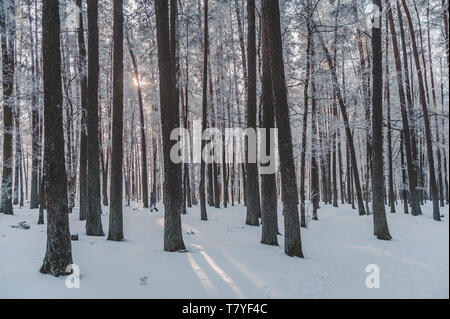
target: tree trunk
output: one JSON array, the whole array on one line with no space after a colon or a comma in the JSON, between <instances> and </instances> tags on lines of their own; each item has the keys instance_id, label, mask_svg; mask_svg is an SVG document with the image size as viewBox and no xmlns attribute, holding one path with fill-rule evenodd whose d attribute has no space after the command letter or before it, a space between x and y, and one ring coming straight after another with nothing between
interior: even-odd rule
<instances>
[{"instance_id":1,"label":"tree trunk","mask_svg":"<svg viewBox=\"0 0 450 319\"><path fill-rule=\"evenodd\" d=\"M384 203L384 175L383 150L383 107L382 64L381 14L382 10L381 4L381 0L373 0L374 7L379 11L375 13L372 22L372 53L373 63L372 76L373 80L372 97L372 148L375 155L372 159L372 179L374 232L378 239L385 240L390 240L391 238L388 227Z\"/></svg>"},{"instance_id":2,"label":"tree trunk","mask_svg":"<svg viewBox=\"0 0 450 319\"><path fill-rule=\"evenodd\" d=\"M45 155L44 169L45 179L45 191L47 198L47 243L46 254L39 272L56 276L68 274L72 270L68 266L72 264L71 243L68 218L68 203L66 187L60 187L67 184L67 178L65 168L64 147L63 116L61 106L63 102L61 78L60 36L59 7L59 2L50 0L43 0L42 11L42 41L44 85L44 116L45 132L52 132L45 135L44 151Z\"/></svg>"},{"instance_id":3,"label":"tree trunk","mask_svg":"<svg viewBox=\"0 0 450 319\"><path fill-rule=\"evenodd\" d=\"M278 142L279 154L283 154L280 158L280 167L283 205L285 241L285 253L289 256L303 257L300 230L298 203L298 194L294 162L291 130L287 97L287 91L285 81L283 51L280 21L280 13L278 0L263 0L267 11L269 24L271 64L272 68L272 75L276 121L279 133L278 138Z\"/></svg>"},{"instance_id":4,"label":"tree trunk","mask_svg":"<svg viewBox=\"0 0 450 319\"><path fill-rule=\"evenodd\" d=\"M155 0L155 4L157 35L159 74L162 139L163 137L164 177L164 206L165 210L164 223L164 251L177 251L184 250L185 246L183 240L181 226L182 190L181 164L177 164L172 161L170 157L170 150L176 142L170 139L170 135L173 129L179 127L179 106L175 103L176 81L174 62L171 58L169 31L168 2L163 0Z\"/></svg>"},{"instance_id":5,"label":"tree trunk","mask_svg":"<svg viewBox=\"0 0 450 319\"><path fill-rule=\"evenodd\" d=\"M11 22L15 21L13 16L14 8L14 0L8 0L0 5L0 27L2 54L3 103L3 118L4 122L3 127L3 167L1 191L0 213L9 214L13 214L12 192L13 180L12 168L13 162L13 117L14 97L13 99L15 65L14 56L15 30L11 30Z\"/></svg>"},{"instance_id":6,"label":"tree trunk","mask_svg":"<svg viewBox=\"0 0 450 319\"><path fill-rule=\"evenodd\" d=\"M203 66L202 105L202 131L206 129L207 125L207 78L208 74L207 70L208 60L207 47L209 39L208 30L208 0L204 0L204 28L203 51ZM203 158L203 154L201 154L200 177L199 193L201 210L201 220L207 220L205 185L206 183L205 173L206 168L205 164L206 164ZM202 153L206 143L202 138L201 147Z\"/></svg>"},{"instance_id":7,"label":"tree trunk","mask_svg":"<svg viewBox=\"0 0 450 319\"><path fill-rule=\"evenodd\" d=\"M264 136L261 136L261 143L265 143L265 148L261 148L261 154L265 155L268 154L270 162L263 166L275 165L275 150L274 143L275 137L271 130L274 126L274 111L272 85L272 79L270 59L270 48L269 27L268 14L265 1L263 1L262 15L262 60L263 66L262 91L263 119L262 126L266 133ZM276 179L275 173L267 172L261 175L261 186L262 234L261 243L265 244L278 246L277 233L278 235L277 206Z\"/></svg>"},{"instance_id":8,"label":"tree trunk","mask_svg":"<svg viewBox=\"0 0 450 319\"><path fill-rule=\"evenodd\" d=\"M389 59L388 30L389 26L388 22L388 18L386 15L386 27L385 50L385 84L384 88L385 92L385 98L387 109L387 130L388 166L388 197L390 209L391 214L396 212L395 205L395 201L393 175L393 165L392 142L392 135L391 112L390 84Z\"/></svg>"},{"instance_id":9,"label":"tree trunk","mask_svg":"<svg viewBox=\"0 0 450 319\"><path fill-rule=\"evenodd\" d=\"M99 131L98 110L98 90L99 68L99 53L98 13L98 2L95 0L88 0L88 89L87 106L88 114L87 118L88 134L88 143L87 147L88 153L88 199L86 229L86 235L91 236L103 236L101 216L102 212L101 208L100 185L100 156L98 132Z\"/></svg>"},{"instance_id":10,"label":"tree trunk","mask_svg":"<svg viewBox=\"0 0 450 319\"><path fill-rule=\"evenodd\" d=\"M113 78L113 107L111 153L111 171L110 194L110 210L109 219L108 240L120 241L124 239L123 230L123 213L122 209L123 193L123 100L123 9L123 0L118 0L114 2L114 12L113 37L114 41Z\"/></svg>"},{"instance_id":11,"label":"tree trunk","mask_svg":"<svg viewBox=\"0 0 450 319\"><path fill-rule=\"evenodd\" d=\"M307 128L308 111L309 103L309 85L311 69L311 43L313 35L310 20L310 16L308 16L307 25L307 41L306 54L307 60L305 80L304 89L304 106L302 138L300 169L301 176L300 177L300 190L301 212L301 227L307 228L306 221L305 194L306 167L306 150ZM307 14L310 15L310 1L308 1L308 9ZM270 55L269 57L269 63L270 61Z\"/></svg>"},{"instance_id":12,"label":"tree trunk","mask_svg":"<svg viewBox=\"0 0 450 319\"><path fill-rule=\"evenodd\" d=\"M87 182L87 155L88 157L87 142L88 135L87 128L87 83L86 60L86 50L85 46L83 22L82 9L82 0L77 0L77 4L80 9L79 16L78 43L79 54L78 61L78 71L80 75L80 94L81 92L80 100L81 104L80 143L79 188L80 206L79 211L79 220L85 220L87 216L88 187Z\"/></svg>"},{"instance_id":13,"label":"tree trunk","mask_svg":"<svg viewBox=\"0 0 450 319\"><path fill-rule=\"evenodd\" d=\"M311 191L312 215L312 220L318 220L317 210L319 209L320 194L319 177L319 165L318 152L319 144L317 124L317 113L315 73L315 56L314 39L315 38L311 37L311 45L310 49L311 55L310 60L311 58L311 170L310 175L311 183Z\"/></svg>"},{"instance_id":14,"label":"tree trunk","mask_svg":"<svg viewBox=\"0 0 450 319\"><path fill-rule=\"evenodd\" d=\"M404 137L404 133L403 129L400 133L400 152L401 160L402 180L402 193L404 208L404 213L408 215L408 196L406 183L407 183L406 173L404 159L405 158L404 151L404 142L405 144Z\"/></svg>"},{"instance_id":15,"label":"tree trunk","mask_svg":"<svg viewBox=\"0 0 450 319\"><path fill-rule=\"evenodd\" d=\"M251 130L256 130L256 47L256 37L255 14L255 0L247 0L248 33L247 45L248 65L247 113L247 128ZM260 205L259 200L258 176L257 163L253 163L247 162L247 208L246 225L259 226ZM247 153L251 151L257 145L252 145L250 150L248 143L251 141L247 141ZM253 156L247 155L247 161Z\"/></svg>"}]
</instances>

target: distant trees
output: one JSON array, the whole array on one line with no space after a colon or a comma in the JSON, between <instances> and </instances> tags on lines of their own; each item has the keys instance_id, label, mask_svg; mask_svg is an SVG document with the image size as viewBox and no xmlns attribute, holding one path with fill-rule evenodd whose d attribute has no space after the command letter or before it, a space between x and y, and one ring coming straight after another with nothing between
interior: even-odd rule
<instances>
[{"instance_id":1,"label":"distant trees","mask_svg":"<svg viewBox=\"0 0 450 319\"><path fill-rule=\"evenodd\" d=\"M421 8L418 2L384 0L372 0L385 22L375 14L372 30L366 30L361 18L362 4L352 0L346 10L341 0L324 7L313 1L237 0L227 2L202 0L138 2L138 8L125 1L70 0L80 9L74 14L79 26L73 28L66 13L57 16L60 1L28 1L19 6L15 0L3 0L0 5L0 24L2 71L2 173L0 212L12 215L13 207L29 200L30 208L39 208L39 224L44 224L44 211L48 211L48 248L42 271L59 275L67 270L53 260L61 257L66 266L72 257L61 249L69 249L67 215L79 199L79 220L86 220L86 235L103 236L102 207L110 200L108 240L123 241L123 198L129 207L137 203L148 208L149 180L155 197L164 201L164 249L171 252L185 249L181 228L181 215L199 202L200 219L208 220L207 206L218 208L241 203L246 206L246 225L262 226L261 244L278 245L277 235L283 232L286 255L303 257L300 227L307 227L308 218L319 221L319 208L348 203L361 215L373 213L374 233L380 239L390 239L385 206L389 204L391 214L399 210L399 199L403 202L403 212L418 216L429 199L433 200L433 219L440 220L440 208L448 204L448 116L445 107L448 97L446 62L448 58L448 1L432 2ZM170 157L171 148L179 141L169 139L174 130L182 126L192 134L195 120L201 120L203 130L210 128L225 133L226 128L252 129L265 128L265 133L258 132L258 150L273 162L277 150L279 162L275 172L266 173L267 163L254 162L253 145L239 145L237 139L229 141L236 153L228 154L224 146L211 152L206 139L201 141L201 155L221 155L224 163L202 159L199 163L175 164ZM278 231L278 198L283 202L284 229ZM188 158L199 156L191 146ZM124 39L130 53L124 59ZM278 141L271 131L272 127L278 129ZM445 42L435 42L440 33ZM38 32L42 15L43 33ZM44 74L44 95L40 82Z\"/></svg>"}]
</instances>

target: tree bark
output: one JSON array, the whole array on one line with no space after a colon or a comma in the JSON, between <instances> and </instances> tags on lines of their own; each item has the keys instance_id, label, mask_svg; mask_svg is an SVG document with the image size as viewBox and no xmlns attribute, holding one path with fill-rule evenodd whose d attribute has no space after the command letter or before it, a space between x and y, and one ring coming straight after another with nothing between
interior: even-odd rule
<instances>
[{"instance_id":1,"label":"tree bark","mask_svg":"<svg viewBox=\"0 0 450 319\"><path fill-rule=\"evenodd\" d=\"M202 131L206 129L207 123L207 78L208 74L207 70L208 60L207 45L209 40L208 29L208 0L204 0L204 19L203 60L203 65L202 104ZM201 210L201 220L207 220L206 202L206 198L205 189L206 180L205 176L206 164L203 158L203 154L201 154L200 177L199 193ZM206 142L202 139L201 145L201 149L203 150Z\"/></svg>"},{"instance_id":2,"label":"tree bark","mask_svg":"<svg viewBox=\"0 0 450 319\"><path fill-rule=\"evenodd\" d=\"M98 1L94 0L87 0L88 6L88 76L87 109L88 143L87 147L88 153L88 198L86 228L86 235L91 236L103 236L101 216L102 212L101 208L100 185L100 156L98 132L99 132L98 109L98 90L99 68L99 55L98 8Z\"/></svg>"},{"instance_id":3,"label":"tree bark","mask_svg":"<svg viewBox=\"0 0 450 319\"><path fill-rule=\"evenodd\" d=\"M303 257L300 230L298 203L298 194L295 169L293 155L292 138L287 97L287 91L285 81L282 39L281 33L279 5L278 0L263 0L268 14L270 41L270 48L275 111L276 121L279 133L278 138L278 150L280 155L280 167L283 205L285 241L285 253L289 256Z\"/></svg>"},{"instance_id":4,"label":"tree bark","mask_svg":"<svg viewBox=\"0 0 450 319\"><path fill-rule=\"evenodd\" d=\"M271 66L270 62L270 46L268 14L265 1L263 1L262 15L262 57L263 61L262 95L263 116L262 127L266 132L265 136L261 136L261 143L265 143L265 147L264 151L270 155L270 164L274 165L275 155L274 141L275 137L270 131L275 126L274 119L274 113ZM261 184L262 234L261 243L265 244L278 246L277 233L278 235L277 206L276 179L275 173L271 174L261 174Z\"/></svg>"},{"instance_id":5,"label":"tree bark","mask_svg":"<svg viewBox=\"0 0 450 319\"><path fill-rule=\"evenodd\" d=\"M256 37L255 14L255 0L247 0L248 35L247 41L248 69L247 110L247 128L250 129L256 130L256 47ZM259 226L260 207L259 196L258 178L257 163L252 163L248 162L249 157L247 154L247 208L246 225ZM249 152L249 145L247 140L247 152Z\"/></svg>"},{"instance_id":6,"label":"tree bark","mask_svg":"<svg viewBox=\"0 0 450 319\"><path fill-rule=\"evenodd\" d=\"M375 155L372 159L372 171L373 209L374 233L378 239L385 240L390 240L391 238L388 227L384 203L384 175L383 150L383 95L382 65L381 28L382 22L381 15L382 9L381 0L373 0L373 4L377 11L374 16L372 22L372 51L373 63L372 76L373 80L372 97L372 148Z\"/></svg>"},{"instance_id":7,"label":"tree bark","mask_svg":"<svg viewBox=\"0 0 450 319\"><path fill-rule=\"evenodd\" d=\"M113 56L113 106L111 154L111 171L110 194L110 210L109 219L108 240L119 241L123 240L123 213L122 209L123 193L123 104L123 14L123 0L116 0L114 3L113 16L114 14L113 37L114 41Z\"/></svg>"},{"instance_id":8,"label":"tree bark","mask_svg":"<svg viewBox=\"0 0 450 319\"><path fill-rule=\"evenodd\" d=\"M0 6L0 30L1 38L2 60L3 97L3 160L3 167L1 190L0 213L13 215L12 191L13 181L13 114L14 100L13 96L15 67L14 54L14 46L15 40L13 35L15 31L11 30L11 22L15 18L12 16L14 4L14 0L6 0Z\"/></svg>"},{"instance_id":9,"label":"tree bark","mask_svg":"<svg viewBox=\"0 0 450 319\"><path fill-rule=\"evenodd\" d=\"M45 131L50 133L45 135L45 144L44 148L45 156L44 166L45 182L45 191L47 198L47 244L46 253L39 272L56 276L68 274L72 271L68 266L72 264L71 243L68 218L68 201L66 188L60 186L68 184L65 167L62 103L63 103L61 73L60 38L59 1L43 0L42 11L42 41L44 84L44 119Z\"/></svg>"},{"instance_id":10,"label":"tree bark","mask_svg":"<svg viewBox=\"0 0 450 319\"><path fill-rule=\"evenodd\" d=\"M176 85L174 61L171 58L169 31L168 1L163 0L155 0L155 4L157 36L159 74L161 118L161 123L163 143L164 173L164 206L165 210L164 225L164 251L176 251L185 250L185 246L183 240L181 226L182 193L182 187L181 164L177 164L172 161L170 157L170 150L176 142L170 139L171 131L179 127L179 108L175 100L175 89Z\"/></svg>"},{"instance_id":11,"label":"tree bark","mask_svg":"<svg viewBox=\"0 0 450 319\"><path fill-rule=\"evenodd\" d=\"M86 50L85 46L83 22L82 7L82 0L77 0L77 4L79 8L79 28L77 33L78 37L78 48L79 52L78 63L78 71L80 75L80 95L81 108L80 137L80 150L79 185L79 207L79 220L85 220L87 216L87 203L88 197L87 174L87 139L88 135L87 128L87 83L86 60Z\"/></svg>"}]
</instances>

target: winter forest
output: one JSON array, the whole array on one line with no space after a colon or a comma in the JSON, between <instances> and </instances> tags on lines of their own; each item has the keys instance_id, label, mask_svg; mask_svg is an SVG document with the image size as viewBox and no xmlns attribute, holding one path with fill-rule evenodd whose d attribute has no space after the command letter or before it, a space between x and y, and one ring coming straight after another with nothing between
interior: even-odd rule
<instances>
[{"instance_id":1,"label":"winter forest","mask_svg":"<svg viewBox=\"0 0 450 319\"><path fill-rule=\"evenodd\" d=\"M0 298L449 298L449 0L0 0L1 71L0 120Z\"/></svg>"}]
</instances>

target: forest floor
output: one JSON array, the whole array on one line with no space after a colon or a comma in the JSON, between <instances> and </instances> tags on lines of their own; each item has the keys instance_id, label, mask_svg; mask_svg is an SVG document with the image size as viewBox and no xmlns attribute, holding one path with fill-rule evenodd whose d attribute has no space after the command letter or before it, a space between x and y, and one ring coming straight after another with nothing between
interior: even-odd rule
<instances>
[{"instance_id":1,"label":"forest floor","mask_svg":"<svg viewBox=\"0 0 450 319\"><path fill-rule=\"evenodd\" d=\"M443 222L434 222L431 217L431 203L427 203L422 216L415 217L401 213L387 215L393 241L378 241L373 235L373 216L360 216L346 204L338 208L322 205L318 213L319 221L309 221L308 229L303 229L301 234L305 259L293 258L284 255L283 220L279 215L279 247L260 245L261 227L245 226L245 206L236 206L225 209L208 208L209 221L201 221L198 206L188 210L188 214L182 217L184 239L188 252L163 252L163 209L161 203L159 212L127 207L124 211L124 231L126 240L122 242L107 241L106 237L86 237L84 223L79 221L77 208L70 216L71 233L79 233L79 241L72 241L73 260L81 270L80 289L66 289L65 277L57 278L39 273L46 246L46 225L37 225L38 211L15 207L15 216L0 215L0 298L449 298L449 207L441 208ZM377 264L380 270L380 288L366 288L366 267L370 264ZM107 235L109 207L103 207L103 230ZM10 227L25 222L32 228L24 229ZM400 204L396 211L403 211Z\"/></svg>"}]
</instances>

